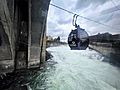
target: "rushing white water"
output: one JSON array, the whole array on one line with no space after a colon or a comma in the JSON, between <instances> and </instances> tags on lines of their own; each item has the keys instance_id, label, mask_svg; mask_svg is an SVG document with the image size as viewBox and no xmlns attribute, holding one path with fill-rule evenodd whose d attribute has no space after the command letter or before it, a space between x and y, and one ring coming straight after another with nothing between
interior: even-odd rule
<instances>
[{"instance_id":1,"label":"rushing white water","mask_svg":"<svg viewBox=\"0 0 120 90\"><path fill-rule=\"evenodd\" d=\"M119 68L113 66L108 63L102 61L104 57L95 51L87 49L88 50L80 51L74 51L69 49L69 47L65 46L61 46L57 47L51 47L47 49L53 56L52 61L57 62L57 63L53 65L55 67L53 68L47 67L47 70L39 75L39 78L37 77L35 82L37 82L36 85L37 83L36 87L30 87L34 90L72 90L120 90L120 72ZM39 85L40 83L43 78L44 78L44 85ZM47 76L45 77L41 77L45 75Z\"/></svg>"}]
</instances>

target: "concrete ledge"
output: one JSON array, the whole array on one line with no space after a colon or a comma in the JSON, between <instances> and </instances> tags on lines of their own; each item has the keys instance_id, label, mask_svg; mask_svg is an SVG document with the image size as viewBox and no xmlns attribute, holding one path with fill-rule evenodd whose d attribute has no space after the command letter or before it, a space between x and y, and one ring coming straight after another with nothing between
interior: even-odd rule
<instances>
[{"instance_id":1,"label":"concrete ledge","mask_svg":"<svg viewBox=\"0 0 120 90\"><path fill-rule=\"evenodd\" d=\"M36 68L40 67L40 60L32 59L28 62L28 66L29 70L31 68Z\"/></svg>"}]
</instances>

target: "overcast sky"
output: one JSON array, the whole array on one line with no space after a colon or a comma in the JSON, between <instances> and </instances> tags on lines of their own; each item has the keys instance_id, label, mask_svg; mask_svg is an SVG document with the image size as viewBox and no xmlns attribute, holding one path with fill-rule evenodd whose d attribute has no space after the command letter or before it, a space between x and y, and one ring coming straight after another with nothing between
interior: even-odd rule
<instances>
[{"instance_id":1,"label":"overcast sky","mask_svg":"<svg viewBox=\"0 0 120 90\"><path fill-rule=\"evenodd\" d=\"M91 21L86 20L80 17L78 18L77 23L78 24L79 24L81 28L83 28L87 31L89 35L93 35L99 33L109 32L110 33L115 34L119 33L120 35L120 0L51 0L51 3L64 8L71 11L76 13L80 15L102 23L114 28L109 28ZM67 41L67 38L71 30L75 28L72 25L72 23L73 15L59 9L50 5L49 8L47 23L47 35L52 35L50 36L55 37L60 36L63 41Z\"/></svg>"}]
</instances>

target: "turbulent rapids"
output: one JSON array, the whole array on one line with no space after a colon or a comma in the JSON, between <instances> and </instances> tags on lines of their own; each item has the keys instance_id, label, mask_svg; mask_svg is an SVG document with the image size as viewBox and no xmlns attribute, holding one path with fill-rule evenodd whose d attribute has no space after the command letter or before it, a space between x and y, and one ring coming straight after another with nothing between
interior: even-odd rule
<instances>
[{"instance_id":1,"label":"turbulent rapids","mask_svg":"<svg viewBox=\"0 0 120 90\"><path fill-rule=\"evenodd\" d=\"M53 58L47 62L49 63L45 69L44 71L43 69L42 73L40 72L38 76L32 80L30 84L29 85L29 89L32 90L120 90L120 72L119 68L113 66L108 63L104 62L101 61L104 59L105 59L102 55L93 50L89 50L89 49L82 51L71 51L68 46L61 46L57 47L51 47L47 49L53 56Z\"/></svg>"}]
</instances>

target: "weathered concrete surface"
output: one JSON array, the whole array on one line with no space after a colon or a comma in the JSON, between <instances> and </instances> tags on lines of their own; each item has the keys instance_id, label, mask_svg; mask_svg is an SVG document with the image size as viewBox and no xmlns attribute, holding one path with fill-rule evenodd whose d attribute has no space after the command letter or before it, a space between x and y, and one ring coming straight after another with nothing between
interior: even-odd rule
<instances>
[{"instance_id":1,"label":"weathered concrete surface","mask_svg":"<svg viewBox=\"0 0 120 90\"><path fill-rule=\"evenodd\" d=\"M0 23L0 35L1 39L0 50L0 61L6 59L7 60L11 60L12 59L11 55L12 56L11 54L10 45L7 34L5 33L2 23Z\"/></svg>"},{"instance_id":2,"label":"weathered concrete surface","mask_svg":"<svg viewBox=\"0 0 120 90\"><path fill-rule=\"evenodd\" d=\"M10 71L10 72L16 69L22 69L29 68L40 67L40 63L44 63L46 55L46 26L47 16L50 0L0 0L0 39L2 39L0 43L0 71L1 73Z\"/></svg>"},{"instance_id":3,"label":"weathered concrete surface","mask_svg":"<svg viewBox=\"0 0 120 90\"><path fill-rule=\"evenodd\" d=\"M0 57L1 61L0 59L0 71L3 72L9 71L13 71L14 67L14 60L15 54L14 49L15 45L14 40L15 42L14 34L13 23L11 17L12 15L13 13L9 11L8 4L10 4L6 1L8 0L0 0L0 31L2 38L2 45L0 47L0 53L1 51ZM11 0L12 3L14 2ZM11 5L14 6L13 4ZM11 16L10 15L11 13Z\"/></svg>"},{"instance_id":4,"label":"weathered concrete surface","mask_svg":"<svg viewBox=\"0 0 120 90\"><path fill-rule=\"evenodd\" d=\"M31 14L32 12L31 17L31 27L28 27L32 30L28 30L32 33L29 33L29 35L31 38L29 42L30 46L29 47L30 51L29 52L30 54L28 58L29 58L28 65L29 68L35 67L39 67L41 62L42 64L45 60L45 53L46 43L45 45L46 39L45 40L46 35L45 37L46 33L46 24L47 16L49 5L50 0L31 0Z\"/></svg>"}]
</instances>

